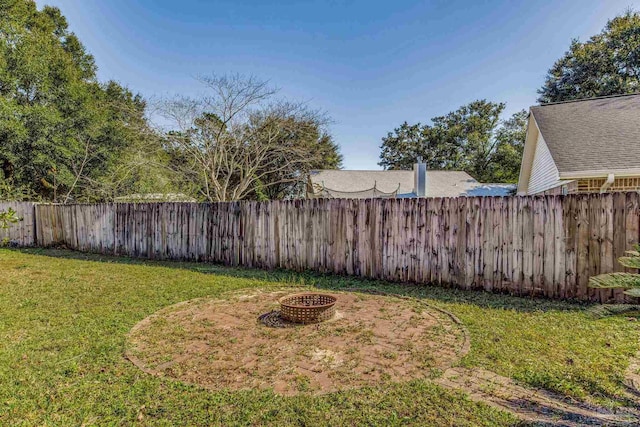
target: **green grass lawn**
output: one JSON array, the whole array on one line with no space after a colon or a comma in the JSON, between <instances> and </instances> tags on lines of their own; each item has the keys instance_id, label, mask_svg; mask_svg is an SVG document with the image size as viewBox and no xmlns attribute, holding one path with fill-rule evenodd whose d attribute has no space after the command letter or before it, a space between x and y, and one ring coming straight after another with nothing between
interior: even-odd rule
<instances>
[{"instance_id":1,"label":"green grass lawn","mask_svg":"<svg viewBox=\"0 0 640 427\"><path fill-rule=\"evenodd\" d=\"M514 417L422 380L385 387L368 388L319 396L280 397L268 391L215 392L144 374L123 358L127 332L139 321L163 307L186 300L244 288L288 285L327 288L366 288L413 296L455 313L467 327L471 336L471 352L460 362L465 366L478 366L515 379L523 384L543 387L582 400L604 401L613 405L620 401L621 381L630 357L638 350L640 324L621 317L593 318L587 306L426 287L404 286L332 276L226 268L202 264L145 262L50 250L14 251L0 248L0 425L279 425L516 425Z\"/></svg>"}]
</instances>

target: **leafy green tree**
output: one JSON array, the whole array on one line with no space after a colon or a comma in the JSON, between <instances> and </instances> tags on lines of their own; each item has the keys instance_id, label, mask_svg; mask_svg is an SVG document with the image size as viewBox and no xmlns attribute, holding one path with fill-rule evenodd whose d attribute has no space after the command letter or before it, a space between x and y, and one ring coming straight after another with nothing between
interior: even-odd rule
<instances>
[{"instance_id":1,"label":"leafy green tree","mask_svg":"<svg viewBox=\"0 0 640 427\"><path fill-rule=\"evenodd\" d=\"M114 82L108 82L104 87L106 123L101 139L92 147L94 151L91 158L95 162L92 166L92 175L86 175L80 189L84 200L112 200L116 197L136 193L170 193L175 191L176 186L171 177L171 173L168 167L169 156L165 149L161 136L151 127L146 118L146 103L139 95L135 95L127 89ZM115 146L111 141L121 142Z\"/></svg>"},{"instance_id":2,"label":"leafy green tree","mask_svg":"<svg viewBox=\"0 0 640 427\"><path fill-rule=\"evenodd\" d=\"M433 118L432 134L435 140L440 142L448 155L446 168L465 170L477 179L483 182L491 178L486 174L497 143L493 136L494 131L499 122L499 117L506 105L502 103L494 103L481 100L472 102L445 116Z\"/></svg>"},{"instance_id":3,"label":"leafy green tree","mask_svg":"<svg viewBox=\"0 0 640 427\"><path fill-rule=\"evenodd\" d=\"M420 157L430 169L445 170L464 170L478 180L485 182L513 182L517 181L526 131L527 113L523 111L517 113L501 124L499 116L505 108L504 104L478 100L445 115L433 118L431 125L405 123L382 139L380 165L387 169L409 169Z\"/></svg>"},{"instance_id":4,"label":"leafy green tree","mask_svg":"<svg viewBox=\"0 0 640 427\"><path fill-rule=\"evenodd\" d=\"M507 182L516 183L519 178L519 172L523 154L526 137L528 118L528 113L525 109L515 113L501 124L495 132L495 150L492 154L487 170L488 180L495 182Z\"/></svg>"},{"instance_id":5,"label":"leafy green tree","mask_svg":"<svg viewBox=\"0 0 640 427\"><path fill-rule=\"evenodd\" d=\"M67 21L57 8L46 6L39 11L32 0L2 0L0 4L0 184L0 188L9 187L20 188L43 199L59 202L78 200L91 201L104 199L108 191L97 191L111 185L114 172L133 150L150 141L144 114L146 105L142 99L115 82L101 83L97 81L95 61L74 34L68 30Z\"/></svg>"},{"instance_id":6,"label":"leafy green tree","mask_svg":"<svg viewBox=\"0 0 640 427\"><path fill-rule=\"evenodd\" d=\"M439 146L439 142L431 137L431 127L422 125L421 123L410 125L405 121L401 126L388 133L382 140L381 152L379 165L387 169L411 169L418 158L422 158L429 168L436 169L442 169L446 168L447 154L444 146Z\"/></svg>"},{"instance_id":7,"label":"leafy green tree","mask_svg":"<svg viewBox=\"0 0 640 427\"><path fill-rule=\"evenodd\" d=\"M583 43L576 39L572 41L568 51L553 66L548 72L544 86L539 91L539 102L544 103L579 99L600 96L638 92L640 88L640 13L628 11L624 14L614 18L608 22L602 32Z\"/></svg>"}]
</instances>

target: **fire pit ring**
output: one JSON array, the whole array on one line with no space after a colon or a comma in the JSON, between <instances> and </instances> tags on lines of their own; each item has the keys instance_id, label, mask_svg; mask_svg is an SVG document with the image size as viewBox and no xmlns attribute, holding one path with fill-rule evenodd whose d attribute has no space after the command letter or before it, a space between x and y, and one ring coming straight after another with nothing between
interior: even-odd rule
<instances>
[{"instance_id":1,"label":"fire pit ring","mask_svg":"<svg viewBox=\"0 0 640 427\"><path fill-rule=\"evenodd\" d=\"M335 314L335 305L337 298L331 295L319 293L301 293L285 296L279 300L281 308L280 314L282 318L290 322L297 323L317 323L331 319Z\"/></svg>"}]
</instances>

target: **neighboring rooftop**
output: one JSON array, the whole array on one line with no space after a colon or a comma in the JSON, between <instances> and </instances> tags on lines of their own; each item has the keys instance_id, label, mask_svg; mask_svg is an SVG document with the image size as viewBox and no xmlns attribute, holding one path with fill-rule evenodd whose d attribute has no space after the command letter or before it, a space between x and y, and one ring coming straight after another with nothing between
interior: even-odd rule
<instances>
[{"instance_id":1,"label":"neighboring rooftop","mask_svg":"<svg viewBox=\"0 0 640 427\"><path fill-rule=\"evenodd\" d=\"M314 187L318 189L324 188L330 190L347 193L356 193L371 190L375 187L378 191L389 194L397 192L398 194L409 193L413 192L414 184L414 171L398 170L381 171L371 170L313 170L310 174L311 181Z\"/></svg>"},{"instance_id":2,"label":"neighboring rooftop","mask_svg":"<svg viewBox=\"0 0 640 427\"><path fill-rule=\"evenodd\" d=\"M410 170L369 171L365 170L313 170L310 175L311 183L316 194L326 197L341 198L392 197L417 197L414 191L415 177L415 172ZM505 196L510 194L515 190L515 185L507 184L481 184L464 171L444 171L426 170L426 197L492 196Z\"/></svg>"},{"instance_id":3,"label":"neighboring rooftop","mask_svg":"<svg viewBox=\"0 0 640 427\"><path fill-rule=\"evenodd\" d=\"M555 162L559 172L594 171L617 169L631 169L640 168L640 94L630 94L547 104L531 107L531 111Z\"/></svg>"},{"instance_id":4,"label":"neighboring rooftop","mask_svg":"<svg viewBox=\"0 0 640 427\"><path fill-rule=\"evenodd\" d=\"M141 203L156 202L196 202L196 199L184 194L180 193L147 193L143 194L133 194L117 197L115 198L115 202L137 202Z\"/></svg>"}]
</instances>

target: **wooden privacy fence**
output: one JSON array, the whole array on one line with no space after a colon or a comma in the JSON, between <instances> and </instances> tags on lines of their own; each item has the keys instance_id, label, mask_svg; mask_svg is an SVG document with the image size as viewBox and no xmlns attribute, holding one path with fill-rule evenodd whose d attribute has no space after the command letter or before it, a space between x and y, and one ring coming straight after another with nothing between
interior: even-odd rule
<instances>
[{"instance_id":1,"label":"wooden privacy fence","mask_svg":"<svg viewBox=\"0 0 640 427\"><path fill-rule=\"evenodd\" d=\"M7 229L0 229L0 242L3 242L7 238L11 244L15 244L21 246L34 246L36 235L34 226L35 222L34 215L34 208L35 204L31 202L0 202L0 212L6 211L10 208L12 208L22 220Z\"/></svg>"},{"instance_id":2,"label":"wooden privacy fence","mask_svg":"<svg viewBox=\"0 0 640 427\"><path fill-rule=\"evenodd\" d=\"M516 294L604 301L624 299L620 291L598 291L587 288L590 275L623 270L615 260L639 241L639 193L617 193L597 195L514 197L350 200L346 199L324 199L264 202L239 202L212 204L177 203L68 205L36 205L35 218L38 246L61 244L78 250L139 257L204 261L263 268L306 269L402 282L431 283L467 289L482 289Z\"/></svg>"}]
</instances>

